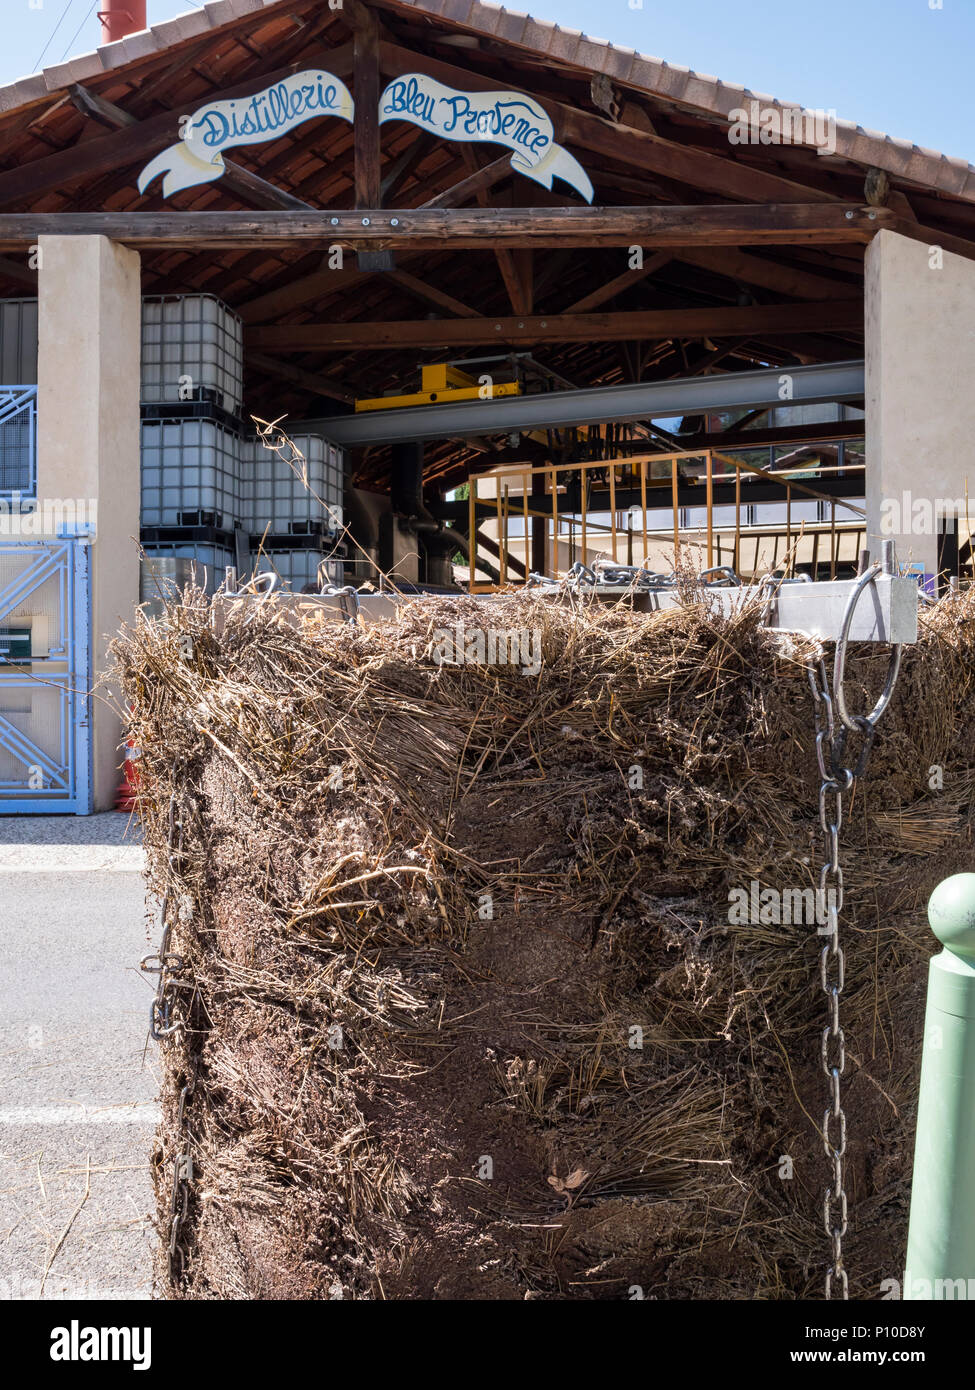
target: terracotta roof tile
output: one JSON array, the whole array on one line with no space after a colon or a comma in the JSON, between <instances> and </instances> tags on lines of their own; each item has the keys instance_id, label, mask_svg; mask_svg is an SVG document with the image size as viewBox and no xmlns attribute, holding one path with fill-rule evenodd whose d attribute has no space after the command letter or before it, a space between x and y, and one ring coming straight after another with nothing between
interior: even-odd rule
<instances>
[{"instance_id":1,"label":"terracotta roof tile","mask_svg":"<svg viewBox=\"0 0 975 1390\"><path fill-rule=\"evenodd\" d=\"M151 30L145 30L126 37L118 44L104 47L120 48L125 62L132 61L149 56L158 51L160 47L158 36ZM99 53L105 50L100 48Z\"/></svg>"},{"instance_id":2,"label":"terracotta roof tile","mask_svg":"<svg viewBox=\"0 0 975 1390\"><path fill-rule=\"evenodd\" d=\"M752 99L778 107L797 105L651 57L531 16L519 10L473 0L385 0L392 10L407 14L412 11L515 45L526 53L607 74L612 80L690 109L703 117L726 117L730 111ZM285 0L209 0L204 6L153 26L148 30L0 88L0 112L38 101L72 82L91 78L233 22L283 4ZM975 201L975 168L965 159L948 157L876 131L867 131L849 121L837 121L837 157L866 165L875 164L904 179Z\"/></svg>"}]
</instances>

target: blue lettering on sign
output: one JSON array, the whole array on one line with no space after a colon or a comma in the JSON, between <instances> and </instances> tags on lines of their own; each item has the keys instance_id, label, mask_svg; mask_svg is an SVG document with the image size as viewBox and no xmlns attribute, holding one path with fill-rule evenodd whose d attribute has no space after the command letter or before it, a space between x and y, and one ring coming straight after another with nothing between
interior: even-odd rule
<instances>
[{"instance_id":1,"label":"blue lettering on sign","mask_svg":"<svg viewBox=\"0 0 975 1390\"><path fill-rule=\"evenodd\" d=\"M222 152L236 144L259 143L276 139L306 120L323 115L333 115L351 122L354 117L354 101L344 82L323 70L306 70L274 83L265 90L245 98L211 101L200 108L181 125L179 142L158 154L140 173L137 186L143 194L158 175L163 175L163 193L166 198L176 191L219 179L225 170Z\"/></svg>"},{"instance_id":2,"label":"blue lettering on sign","mask_svg":"<svg viewBox=\"0 0 975 1390\"><path fill-rule=\"evenodd\" d=\"M489 140L501 135L509 143L539 155L550 143L550 136L539 127L537 114L528 102L519 99L508 101L497 100L487 108L478 108L466 94L436 97L423 91L414 77L406 81L395 81L388 87L382 112L384 116L403 115L447 136L455 136L460 132L468 138Z\"/></svg>"},{"instance_id":3,"label":"blue lettering on sign","mask_svg":"<svg viewBox=\"0 0 975 1390\"><path fill-rule=\"evenodd\" d=\"M289 128L296 122L318 113L326 114L339 110L338 94L335 85L325 85L319 76L314 86L309 83L294 89L282 82L249 99L245 105L235 100L225 101L210 109L205 110L194 120L194 129L200 132L204 144L209 148L216 148L231 140L242 140Z\"/></svg>"},{"instance_id":4,"label":"blue lettering on sign","mask_svg":"<svg viewBox=\"0 0 975 1390\"><path fill-rule=\"evenodd\" d=\"M552 122L546 111L529 98L515 92L485 91L469 94L452 89L425 74L406 74L390 82L380 98L379 122L398 119L414 123L449 140L484 141L503 144L512 151L512 169L551 189L553 178L561 178L591 203L594 191L591 181L575 157L555 141Z\"/></svg>"},{"instance_id":5,"label":"blue lettering on sign","mask_svg":"<svg viewBox=\"0 0 975 1390\"><path fill-rule=\"evenodd\" d=\"M435 99L422 92L415 78L411 78L408 82L398 81L391 83L386 93L388 100L382 111L384 115L406 114L413 118L434 125L434 115Z\"/></svg>"}]
</instances>

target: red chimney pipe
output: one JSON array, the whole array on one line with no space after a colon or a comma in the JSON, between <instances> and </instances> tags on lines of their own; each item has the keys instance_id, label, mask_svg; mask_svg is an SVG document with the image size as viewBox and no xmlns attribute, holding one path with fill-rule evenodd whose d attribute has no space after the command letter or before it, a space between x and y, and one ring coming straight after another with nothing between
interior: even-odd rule
<instances>
[{"instance_id":1,"label":"red chimney pipe","mask_svg":"<svg viewBox=\"0 0 975 1390\"><path fill-rule=\"evenodd\" d=\"M97 16L102 25L103 33L102 43L111 43L122 39L147 27L147 0L103 0L104 9L98 12Z\"/></svg>"}]
</instances>

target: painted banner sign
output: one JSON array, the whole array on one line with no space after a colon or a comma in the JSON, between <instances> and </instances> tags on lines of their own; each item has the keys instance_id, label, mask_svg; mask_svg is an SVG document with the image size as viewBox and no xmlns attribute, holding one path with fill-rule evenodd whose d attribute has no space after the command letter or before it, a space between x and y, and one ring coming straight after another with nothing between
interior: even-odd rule
<instances>
[{"instance_id":1,"label":"painted banner sign","mask_svg":"<svg viewBox=\"0 0 975 1390\"><path fill-rule=\"evenodd\" d=\"M553 140L554 130L550 117L536 102L521 94L509 91L466 93L456 91L423 74L412 73L390 82L380 98L379 121L405 120L446 139L456 141L472 140L500 144L512 150L511 168L551 190L554 177L564 180L591 204L594 192L590 179L573 155Z\"/></svg>"},{"instance_id":2,"label":"painted banner sign","mask_svg":"<svg viewBox=\"0 0 975 1390\"><path fill-rule=\"evenodd\" d=\"M201 107L182 124L180 140L159 154L143 170L137 183L141 193L162 173L165 198L180 190L219 179L226 170L221 153L239 145L262 143L278 139L305 121L329 115L354 121L354 102L343 81L323 70L308 70L287 77L251 97L215 101Z\"/></svg>"}]
</instances>

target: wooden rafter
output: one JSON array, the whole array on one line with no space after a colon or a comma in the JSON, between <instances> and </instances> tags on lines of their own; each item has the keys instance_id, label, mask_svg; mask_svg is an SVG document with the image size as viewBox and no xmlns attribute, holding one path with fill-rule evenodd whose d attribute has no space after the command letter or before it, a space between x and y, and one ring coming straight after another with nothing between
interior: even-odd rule
<instances>
[{"instance_id":1,"label":"wooden rafter","mask_svg":"<svg viewBox=\"0 0 975 1390\"><path fill-rule=\"evenodd\" d=\"M762 170L738 160L730 143L727 157L665 139L646 130L612 122L534 91L531 95L552 115L560 142L587 149L602 156L675 179L713 193L743 201L809 202L830 200L836 196L820 188ZM411 71L420 71L450 85L464 89L490 90L496 87L497 79L386 42L380 45L380 63L388 76L401 76ZM513 90L520 90L517 84L509 83Z\"/></svg>"},{"instance_id":2,"label":"wooden rafter","mask_svg":"<svg viewBox=\"0 0 975 1390\"><path fill-rule=\"evenodd\" d=\"M122 129L64 149L0 174L0 208L19 201L38 197L54 189L72 186L84 180L132 166L179 138L179 120L184 108L165 111ZM247 80L207 94L207 101L246 96L292 74L298 66L293 63L274 71L251 75ZM351 73L353 54L352 43L329 51L328 60L337 76L346 76Z\"/></svg>"},{"instance_id":3,"label":"wooden rafter","mask_svg":"<svg viewBox=\"0 0 975 1390\"><path fill-rule=\"evenodd\" d=\"M460 206L471 198L484 193L494 185L511 174L510 156L506 155L482 167L476 169L465 178L454 183L433 197L419 205L424 209L446 208Z\"/></svg>"},{"instance_id":4,"label":"wooden rafter","mask_svg":"<svg viewBox=\"0 0 975 1390\"><path fill-rule=\"evenodd\" d=\"M784 334L862 328L863 306L860 300L825 303L794 303L595 314L533 316L500 318L484 317L432 321L352 322L253 327L246 332L248 345L263 350L290 352L333 351L348 347L375 350L392 346L413 347L469 346L487 343L639 340L655 338L697 338L714 335L750 336L761 333Z\"/></svg>"},{"instance_id":5,"label":"wooden rafter","mask_svg":"<svg viewBox=\"0 0 975 1390\"><path fill-rule=\"evenodd\" d=\"M633 285L642 281L651 276L674 258L670 252L659 252L647 259L641 267L628 270L601 285L568 307L564 312L571 313L583 313L588 312L611 300Z\"/></svg>"},{"instance_id":6,"label":"wooden rafter","mask_svg":"<svg viewBox=\"0 0 975 1390\"><path fill-rule=\"evenodd\" d=\"M332 378L308 371L289 363L281 362L260 352L251 352L247 359L249 369L273 375L297 385L304 391L334 399L346 404L351 404L354 398L348 388Z\"/></svg>"},{"instance_id":7,"label":"wooden rafter","mask_svg":"<svg viewBox=\"0 0 975 1390\"><path fill-rule=\"evenodd\" d=\"M853 289L850 283L815 274L800 268L782 265L768 259L743 252L733 247L680 249L674 253L674 258L684 263L711 271L747 284L767 288L791 297L812 299L849 298Z\"/></svg>"},{"instance_id":8,"label":"wooden rafter","mask_svg":"<svg viewBox=\"0 0 975 1390\"><path fill-rule=\"evenodd\" d=\"M433 138L426 132L418 129L413 132L413 137L398 157L391 161L382 178L380 190L380 201L383 206L390 203L433 146Z\"/></svg>"},{"instance_id":9,"label":"wooden rafter","mask_svg":"<svg viewBox=\"0 0 975 1390\"><path fill-rule=\"evenodd\" d=\"M237 311L245 322L258 323L284 315L339 291L349 289L362 282L367 273L351 268L336 269L322 268L254 298L237 307Z\"/></svg>"},{"instance_id":10,"label":"wooden rafter","mask_svg":"<svg viewBox=\"0 0 975 1390\"><path fill-rule=\"evenodd\" d=\"M310 205L224 155L225 172L220 180L223 186L258 208L271 209L310 210ZM126 129L138 124L137 118L115 104L91 92L81 84L74 84L70 89L71 100L78 110L103 125L115 130Z\"/></svg>"},{"instance_id":11,"label":"wooden rafter","mask_svg":"<svg viewBox=\"0 0 975 1390\"><path fill-rule=\"evenodd\" d=\"M439 288L400 268L389 273L389 278L409 293L428 303L434 304L453 315L465 318L480 318L479 312Z\"/></svg>"}]
</instances>

